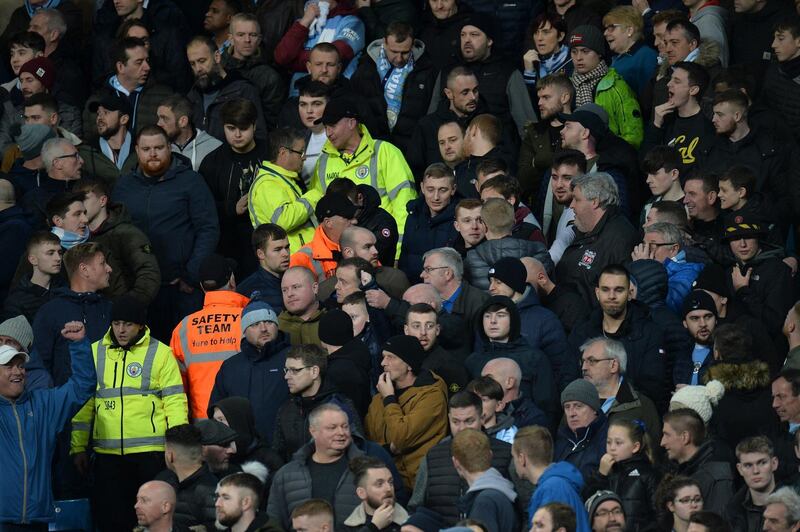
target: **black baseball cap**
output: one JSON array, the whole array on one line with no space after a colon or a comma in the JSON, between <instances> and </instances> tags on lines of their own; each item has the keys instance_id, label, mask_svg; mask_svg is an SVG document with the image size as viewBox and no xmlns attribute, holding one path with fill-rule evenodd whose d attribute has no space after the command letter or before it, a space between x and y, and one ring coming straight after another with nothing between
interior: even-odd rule
<instances>
[{"instance_id":1,"label":"black baseball cap","mask_svg":"<svg viewBox=\"0 0 800 532\"><path fill-rule=\"evenodd\" d=\"M589 110L577 109L570 114L563 113L559 113L558 118L562 123L571 122L579 122L584 128L589 129L593 136L596 137L609 129L608 128L599 115Z\"/></svg>"},{"instance_id":2,"label":"black baseball cap","mask_svg":"<svg viewBox=\"0 0 800 532\"><path fill-rule=\"evenodd\" d=\"M201 283L210 282L215 282L218 288L227 284L237 265L236 261L217 254L212 254L204 259L199 266L199 279Z\"/></svg>"},{"instance_id":3,"label":"black baseball cap","mask_svg":"<svg viewBox=\"0 0 800 532\"><path fill-rule=\"evenodd\" d=\"M316 120L315 124L333 125L343 118L354 118L359 121L359 115L355 101L348 97L334 99L327 103L323 114L321 118Z\"/></svg>"},{"instance_id":4,"label":"black baseball cap","mask_svg":"<svg viewBox=\"0 0 800 532\"><path fill-rule=\"evenodd\" d=\"M90 112L96 113L100 106L110 111L119 111L123 114L130 116L132 115L132 110L128 100L114 92L106 91L101 95L99 99L90 103L88 107L89 107Z\"/></svg>"},{"instance_id":5,"label":"black baseball cap","mask_svg":"<svg viewBox=\"0 0 800 532\"><path fill-rule=\"evenodd\" d=\"M315 216L319 222L326 218L339 215L344 218L351 219L355 218L358 208L345 195L335 194L327 194L319 200L315 209Z\"/></svg>"}]
</instances>

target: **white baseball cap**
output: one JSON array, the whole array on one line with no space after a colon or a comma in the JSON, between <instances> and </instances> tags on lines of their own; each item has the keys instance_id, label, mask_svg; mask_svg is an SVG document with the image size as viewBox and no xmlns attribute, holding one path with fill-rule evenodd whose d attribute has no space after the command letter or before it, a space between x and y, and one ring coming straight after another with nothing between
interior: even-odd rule
<instances>
[{"instance_id":1,"label":"white baseball cap","mask_svg":"<svg viewBox=\"0 0 800 532\"><path fill-rule=\"evenodd\" d=\"M24 355L26 364L30 359L29 355L25 352L19 351L15 348L9 345L4 345L0 347L0 365L5 365L9 363L13 358L19 355Z\"/></svg>"}]
</instances>

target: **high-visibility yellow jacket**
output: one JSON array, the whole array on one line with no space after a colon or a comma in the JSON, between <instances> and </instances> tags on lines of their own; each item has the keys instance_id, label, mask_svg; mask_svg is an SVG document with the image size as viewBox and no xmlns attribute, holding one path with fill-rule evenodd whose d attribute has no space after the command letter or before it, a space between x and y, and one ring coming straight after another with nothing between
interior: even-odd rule
<instances>
[{"instance_id":1,"label":"high-visibility yellow jacket","mask_svg":"<svg viewBox=\"0 0 800 532\"><path fill-rule=\"evenodd\" d=\"M116 455L164 451L164 433L170 427L188 423L188 405L178 365L169 347L150 336L150 331L147 327L143 336L133 345L128 348L115 346L110 329L101 340L92 344L93 357L97 374L97 388L95 394L72 419L71 454L86 451L90 441L95 452Z\"/></svg>"},{"instance_id":2,"label":"high-visibility yellow jacket","mask_svg":"<svg viewBox=\"0 0 800 532\"><path fill-rule=\"evenodd\" d=\"M322 194L317 188L303 193L299 183L301 179L296 172L289 171L275 164L265 161L258 172L249 190L248 208L251 222L254 227L264 223L275 223L287 231L290 244L290 250L294 252L312 240L314 232L314 209Z\"/></svg>"},{"instance_id":3,"label":"high-visibility yellow jacket","mask_svg":"<svg viewBox=\"0 0 800 532\"><path fill-rule=\"evenodd\" d=\"M359 128L362 139L352 158L344 156L327 139L317 161L310 187L324 193L332 180L341 177L349 179L357 184L368 184L377 190L381 198L381 207L388 211L396 221L400 233L400 242L402 242L402 233L407 215L406 204L417 197L413 175L401 151L395 146L388 142L373 139L363 123Z\"/></svg>"}]
</instances>

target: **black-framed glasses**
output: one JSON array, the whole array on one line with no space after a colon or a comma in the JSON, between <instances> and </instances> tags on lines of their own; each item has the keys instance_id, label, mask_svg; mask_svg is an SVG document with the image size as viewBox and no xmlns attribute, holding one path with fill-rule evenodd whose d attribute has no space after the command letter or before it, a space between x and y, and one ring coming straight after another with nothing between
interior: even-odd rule
<instances>
[{"instance_id":1,"label":"black-framed glasses","mask_svg":"<svg viewBox=\"0 0 800 532\"><path fill-rule=\"evenodd\" d=\"M301 157L305 157L306 153L305 150L299 151L301 150L296 150L288 146L281 146L291 152L300 156Z\"/></svg>"},{"instance_id":2,"label":"black-framed glasses","mask_svg":"<svg viewBox=\"0 0 800 532\"><path fill-rule=\"evenodd\" d=\"M54 159L55 160L70 158L75 158L73 159L78 160L80 158L80 154L76 150L76 152L69 154L59 156Z\"/></svg>"},{"instance_id":3,"label":"black-framed glasses","mask_svg":"<svg viewBox=\"0 0 800 532\"><path fill-rule=\"evenodd\" d=\"M695 504L695 505L703 503L703 498L700 496L696 496L692 497L685 497L674 501L683 504Z\"/></svg>"},{"instance_id":4,"label":"black-framed glasses","mask_svg":"<svg viewBox=\"0 0 800 532\"><path fill-rule=\"evenodd\" d=\"M582 358L581 361L582 364L586 364L590 366L594 366L598 363L602 361L616 360L615 359L614 357L598 358L590 357L588 358Z\"/></svg>"},{"instance_id":5,"label":"black-framed glasses","mask_svg":"<svg viewBox=\"0 0 800 532\"><path fill-rule=\"evenodd\" d=\"M288 374L290 373L293 375L297 375L302 371L311 367L312 366L301 366L303 367L296 368L288 367L284 367L283 370L284 374Z\"/></svg>"},{"instance_id":6,"label":"black-framed glasses","mask_svg":"<svg viewBox=\"0 0 800 532\"><path fill-rule=\"evenodd\" d=\"M615 23L613 24L609 24L605 26L604 25L603 31L606 32L611 31L619 27L623 27L623 24Z\"/></svg>"},{"instance_id":7,"label":"black-framed glasses","mask_svg":"<svg viewBox=\"0 0 800 532\"><path fill-rule=\"evenodd\" d=\"M423 270L425 273L429 274L434 271L436 270L449 268L449 266L441 266L439 267L424 267Z\"/></svg>"}]
</instances>

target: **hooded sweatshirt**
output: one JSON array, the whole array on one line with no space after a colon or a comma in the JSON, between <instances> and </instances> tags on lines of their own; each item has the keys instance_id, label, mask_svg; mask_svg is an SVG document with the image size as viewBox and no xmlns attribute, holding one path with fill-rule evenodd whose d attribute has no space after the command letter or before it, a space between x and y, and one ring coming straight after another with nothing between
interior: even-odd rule
<instances>
[{"instance_id":1,"label":"hooded sweatshirt","mask_svg":"<svg viewBox=\"0 0 800 532\"><path fill-rule=\"evenodd\" d=\"M540 477L535 491L528 506L528 518L531 519L537 510L544 505L554 502L559 502L570 506L576 514L576 532L591 532L587 513L580 495L584 482L582 475L575 466L567 462L556 462L547 467Z\"/></svg>"},{"instance_id":2,"label":"hooded sweatshirt","mask_svg":"<svg viewBox=\"0 0 800 532\"><path fill-rule=\"evenodd\" d=\"M501 475L496 469L490 468L474 481L465 495L459 502L460 507L467 518L477 520L486 525L488 532L500 532L518 529L518 518L513 504L517 496L512 483Z\"/></svg>"}]
</instances>

